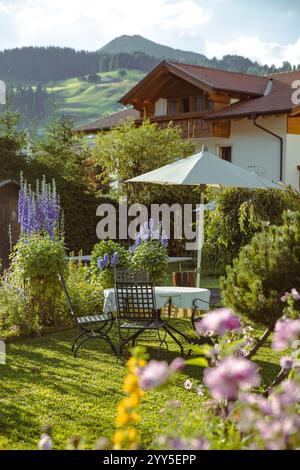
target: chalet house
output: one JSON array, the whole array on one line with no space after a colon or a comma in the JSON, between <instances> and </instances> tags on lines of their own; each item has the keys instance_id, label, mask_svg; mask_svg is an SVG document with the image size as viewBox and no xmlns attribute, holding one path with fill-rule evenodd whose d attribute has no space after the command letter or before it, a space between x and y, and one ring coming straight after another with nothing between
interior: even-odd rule
<instances>
[{"instance_id":1,"label":"chalet house","mask_svg":"<svg viewBox=\"0 0 300 470\"><path fill-rule=\"evenodd\" d=\"M9 255L13 246L17 242L20 232L20 227L18 221L18 199L19 187L18 183L12 180L0 180L0 259L1 263L0 267L0 271L8 267L9 263Z\"/></svg>"},{"instance_id":2,"label":"chalet house","mask_svg":"<svg viewBox=\"0 0 300 470\"><path fill-rule=\"evenodd\" d=\"M300 72L283 73L270 76L258 76L213 69L192 65L163 61L125 95L119 100L123 105L132 107L82 127L78 130L88 134L110 129L125 121L129 116L135 120L136 126L141 124L144 114L161 128L167 126L171 121L182 129L182 137L193 139L199 149L204 145L219 157L252 171L272 181L282 181L300 191L300 106L293 103L292 96L295 91L292 87L293 82L300 79Z\"/></svg>"}]
</instances>

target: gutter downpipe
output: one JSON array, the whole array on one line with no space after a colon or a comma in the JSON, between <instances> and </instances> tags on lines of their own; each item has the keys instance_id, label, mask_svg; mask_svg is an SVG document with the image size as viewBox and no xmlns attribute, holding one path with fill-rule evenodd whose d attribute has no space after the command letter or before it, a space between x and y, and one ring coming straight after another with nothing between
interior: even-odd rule
<instances>
[{"instance_id":1,"label":"gutter downpipe","mask_svg":"<svg viewBox=\"0 0 300 470\"><path fill-rule=\"evenodd\" d=\"M265 128L259 124L257 122L258 116L254 116L250 118L253 120L254 127L255 126L260 129L269 134L280 140L280 180L282 183L283 175L283 138L280 136Z\"/></svg>"}]
</instances>

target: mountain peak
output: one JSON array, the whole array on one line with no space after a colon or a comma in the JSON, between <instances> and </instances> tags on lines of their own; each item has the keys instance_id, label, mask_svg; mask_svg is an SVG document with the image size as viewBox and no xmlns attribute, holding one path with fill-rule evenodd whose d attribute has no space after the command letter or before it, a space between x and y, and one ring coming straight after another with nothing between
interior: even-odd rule
<instances>
[{"instance_id":1,"label":"mountain peak","mask_svg":"<svg viewBox=\"0 0 300 470\"><path fill-rule=\"evenodd\" d=\"M123 35L114 39L100 49L98 52L105 53L113 55L121 53L125 53L130 54L136 52L141 52L145 54L162 60L165 59L175 60L181 62L203 63L204 55L172 48L168 46L162 45L138 35Z\"/></svg>"}]
</instances>

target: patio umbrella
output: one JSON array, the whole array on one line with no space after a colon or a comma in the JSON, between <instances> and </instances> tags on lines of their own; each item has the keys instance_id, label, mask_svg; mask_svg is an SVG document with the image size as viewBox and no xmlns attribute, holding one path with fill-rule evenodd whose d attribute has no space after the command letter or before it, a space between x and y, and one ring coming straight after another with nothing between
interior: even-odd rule
<instances>
[{"instance_id":1,"label":"patio umbrella","mask_svg":"<svg viewBox=\"0 0 300 470\"><path fill-rule=\"evenodd\" d=\"M201 152L195 155L181 159L162 167L131 179L126 182L135 183L153 183L165 185L191 185L200 187L200 204L198 246L197 267L197 287L200 287L201 260L204 220L204 192L207 186L222 187L231 187L257 189L284 189L278 185L258 176L258 175L219 158L208 151L206 147L203 147Z\"/></svg>"}]
</instances>

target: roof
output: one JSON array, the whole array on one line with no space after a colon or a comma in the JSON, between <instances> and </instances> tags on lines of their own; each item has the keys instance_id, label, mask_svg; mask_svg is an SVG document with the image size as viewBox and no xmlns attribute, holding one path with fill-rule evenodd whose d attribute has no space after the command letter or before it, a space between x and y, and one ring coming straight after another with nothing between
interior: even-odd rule
<instances>
[{"instance_id":1,"label":"roof","mask_svg":"<svg viewBox=\"0 0 300 470\"><path fill-rule=\"evenodd\" d=\"M136 110L132 108L129 109L126 109L112 114L99 119L77 128L77 132L78 131L86 133L91 133L95 131L104 130L108 130L113 127L117 127L119 125L123 123L129 118L137 119L140 117L140 113Z\"/></svg>"},{"instance_id":2,"label":"roof","mask_svg":"<svg viewBox=\"0 0 300 470\"><path fill-rule=\"evenodd\" d=\"M292 72L278 73L272 74L271 77L282 82L286 83L291 85L294 81L299 80L300 80L300 70L298 71Z\"/></svg>"},{"instance_id":3,"label":"roof","mask_svg":"<svg viewBox=\"0 0 300 470\"><path fill-rule=\"evenodd\" d=\"M267 77L251 75L243 73L233 72L218 69L210 68L187 64L181 64L173 62L169 62L174 67L200 80L200 82L204 83L208 86L217 91L232 91L238 93L250 95L256 95L258 96L263 94L268 80Z\"/></svg>"},{"instance_id":4,"label":"roof","mask_svg":"<svg viewBox=\"0 0 300 470\"><path fill-rule=\"evenodd\" d=\"M287 77L283 80L279 80L271 77L272 85L268 94L257 98L247 100L239 101L224 109L210 114L204 119L209 120L226 119L238 117L243 117L251 115L261 115L274 114L289 113L298 107L292 102L292 96L293 90L291 87L291 80Z\"/></svg>"},{"instance_id":5,"label":"roof","mask_svg":"<svg viewBox=\"0 0 300 470\"><path fill-rule=\"evenodd\" d=\"M170 61L163 61L156 67L124 96L120 99L120 103L127 104L131 103L137 93L141 91L147 86L151 88L151 82L157 81L158 76L165 71L167 71L184 80L207 91L231 92L236 94L240 94L248 96L262 96L268 83L268 77L259 76L227 71L199 66L197 65L183 64Z\"/></svg>"}]
</instances>

